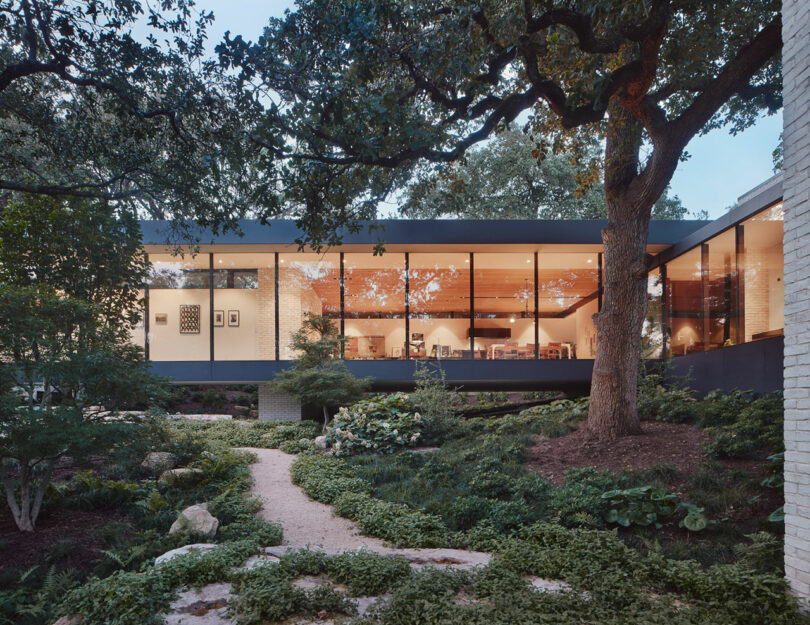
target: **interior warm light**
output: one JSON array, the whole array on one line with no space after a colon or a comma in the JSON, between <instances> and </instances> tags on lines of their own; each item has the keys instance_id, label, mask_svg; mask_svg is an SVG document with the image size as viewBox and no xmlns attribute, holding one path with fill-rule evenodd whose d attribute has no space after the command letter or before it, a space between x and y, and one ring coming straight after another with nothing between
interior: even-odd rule
<instances>
[{"instance_id":1,"label":"interior warm light","mask_svg":"<svg viewBox=\"0 0 810 625\"><path fill-rule=\"evenodd\" d=\"M590 259L587 259L587 263L590 263L588 264L592 263L592 259L588 258Z\"/></svg>"},{"instance_id":2,"label":"interior warm light","mask_svg":"<svg viewBox=\"0 0 810 625\"><path fill-rule=\"evenodd\" d=\"M466 260L465 258L465 263L469 263L470 262L468 258Z\"/></svg>"},{"instance_id":3,"label":"interior warm light","mask_svg":"<svg viewBox=\"0 0 810 625\"><path fill-rule=\"evenodd\" d=\"M516 317L512 316L509 321L511 322L509 323L515 323L515 318Z\"/></svg>"},{"instance_id":4,"label":"interior warm light","mask_svg":"<svg viewBox=\"0 0 810 625\"><path fill-rule=\"evenodd\" d=\"M279 259L281 260L278 262L283 263L285 262L284 259Z\"/></svg>"}]
</instances>

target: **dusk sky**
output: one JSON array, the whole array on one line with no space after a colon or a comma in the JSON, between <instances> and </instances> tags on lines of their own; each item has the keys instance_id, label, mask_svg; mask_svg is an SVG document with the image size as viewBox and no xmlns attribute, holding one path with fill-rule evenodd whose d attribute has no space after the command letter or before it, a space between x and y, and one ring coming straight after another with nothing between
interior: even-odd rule
<instances>
[{"instance_id":1,"label":"dusk sky","mask_svg":"<svg viewBox=\"0 0 810 625\"><path fill-rule=\"evenodd\" d=\"M773 175L772 153L777 144L782 125L781 114L763 118L755 126L736 136L731 136L727 129L716 130L705 136L693 139L686 149L691 158L679 164L671 185L673 191L690 211L707 210L711 218L718 217L744 193ZM241 34L245 39L256 40L270 16L281 16L284 10L295 8L292 0L198 0L198 8L214 11L216 20L209 32L211 49L221 39L225 31L230 30L232 34Z\"/></svg>"}]
</instances>

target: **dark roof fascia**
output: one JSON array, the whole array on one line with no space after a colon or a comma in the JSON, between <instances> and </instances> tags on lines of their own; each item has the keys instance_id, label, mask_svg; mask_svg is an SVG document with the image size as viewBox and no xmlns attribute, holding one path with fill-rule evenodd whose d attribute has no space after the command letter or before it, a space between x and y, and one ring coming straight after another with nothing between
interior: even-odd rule
<instances>
[{"instance_id":1,"label":"dark roof fascia","mask_svg":"<svg viewBox=\"0 0 810 625\"><path fill-rule=\"evenodd\" d=\"M744 201L726 214L691 233L671 247L659 253L655 258L651 266L656 267L666 263L700 245L706 241L739 224L759 212L777 203L782 200L782 186L780 182L768 187L754 196Z\"/></svg>"},{"instance_id":2,"label":"dark roof fascia","mask_svg":"<svg viewBox=\"0 0 810 625\"><path fill-rule=\"evenodd\" d=\"M447 220L380 220L373 222L361 222L361 230L355 233L343 232L343 245L373 245L380 241L390 244L432 245L537 244L602 244L601 233L607 220ZM257 220L239 220L240 233L232 231L215 234L188 221L182 240L168 221L141 221L144 245L227 244L254 245L258 244L289 245L303 235L293 220L270 220L264 224ZM657 220L650 223L648 245L672 245L704 227L710 222L696 220Z\"/></svg>"}]
</instances>

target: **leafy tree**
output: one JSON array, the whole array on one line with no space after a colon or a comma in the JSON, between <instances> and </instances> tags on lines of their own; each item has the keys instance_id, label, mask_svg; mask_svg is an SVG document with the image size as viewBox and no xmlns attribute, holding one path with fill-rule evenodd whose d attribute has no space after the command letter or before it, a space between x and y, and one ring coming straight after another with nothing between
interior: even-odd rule
<instances>
[{"instance_id":1,"label":"leafy tree","mask_svg":"<svg viewBox=\"0 0 810 625\"><path fill-rule=\"evenodd\" d=\"M276 197L246 160L254 149L244 130L259 107L212 61L205 57L206 30L214 18L211 12L196 12L193 0L166 0L156 4L135 0L5 0L0 3L0 191L106 199L134 206L155 218L194 218L206 224L230 223L251 205L260 206ZM132 29L148 31L142 41L133 38Z\"/></svg>"},{"instance_id":2,"label":"leafy tree","mask_svg":"<svg viewBox=\"0 0 810 625\"><path fill-rule=\"evenodd\" d=\"M324 420L323 424L324 430L330 421L329 408L352 403L357 400L369 389L370 379L358 379L350 373L341 359L341 346L346 339L340 336L333 321L325 316L307 313L300 328L292 335L292 346L299 354L292 367L277 373L271 385L276 392L292 395L304 403L321 407Z\"/></svg>"},{"instance_id":3,"label":"leafy tree","mask_svg":"<svg viewBox=\"0 0 810 625\"><path fill-rule=\"evenodd\" d=\"M552 150L584 157L595 135L605 141L602 167L608 223L604 230L605 288L602 311L596 316L597 350L593 372L588 427L597 437L608 438L639 432L635 387L646 301L646 243L652 208L667 186L692 136L728 124L734 132L751 125L763 109L773 112L781 106L781 21L779 0L604 0L599 2L580 0L429 0L405 3L394 0L365 0L336 4L327 0L301 0L296 12L272 21L256 45L229 38L218 47L223 64L241 68L241 77L259 91L271 89L277 94L257 137L284 182L287 200L301 204L299 223L314 243L337 243L347 222L374 216L377 203L406 181L417 162L450 163L526 111L533 134L548 138Z\"/></svg>"},{"instance_id":4,"label":"leafy tree","mask_svg":"<svg viewBox=\"0 0 810 625\"><path fill-rule=\"evenodd\" d=\"M33 531L56 463L67 456L78 464L91 453L97 454L132 436L132 424L120 416L109 420L111 413L123 407L155 403L165 398L162 382L148 373L142 349L128 343L130 329L137 319L138 294L147 266L140 248L137 222L115 216L104 202L31 198L31 203L13 202L7 206L9 220L0 220L0 480L17 526L23 531Z\"/></svg>"},{"instance_id":5,"label":"leafy tree","mask_svg":"<svg viewBox=\"0 0 810 625\"><path fill-rule=\"evenodd\" d=\"M455 217L473 219L601 219L607 218L603 185L600 180L582 184L590 172L567 153L545 155L541 143L513 125L506 130L495 135L491 141L480 148L471 150L461 159L450 164L436 165L418 173L406 189L405 201L399 210L403 216L413 218ZM653 219L684 219L688 213L677 196L671 197L665 192L653 207ZM589 148L586 157L589 162L601 159L601 150L595 141Z\"/></svg>"}]
</instances>

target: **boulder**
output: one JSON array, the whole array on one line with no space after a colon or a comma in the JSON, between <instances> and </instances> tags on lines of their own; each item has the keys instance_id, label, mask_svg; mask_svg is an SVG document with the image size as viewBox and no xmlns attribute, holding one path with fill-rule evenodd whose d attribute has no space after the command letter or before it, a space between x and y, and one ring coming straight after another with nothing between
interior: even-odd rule
<instances>
[{"instance_id":1,"label":"boulder","mask_svg":"<svg viewBox=\"0 0 810 625\"><path fill-rule=\"evenodd\" d=\"M53 625L80 625L83 619L81 615L72 615L70 616L63 616L53 623Z\"/></svg>"},{"instance_id":2,"label":"boulder","mask_svg":"<svg viewBox=\"0 0 810 625\"><path fill-rule=\"evenodd\" d=\"M141 464L141 466L155 473L171 469L176 465L177 461L176 457L170 452L153 451L148 453Z\"/></svg>"},{"instance_id":3,"label":"boulder","mask_svg":"<svg viewBox=\"0 0 810 625\"><path fill-rule=\"evenodd\" d=\"M182 511L175 522L170 526L169 535L181 532L187 532L194 535L211 536L215 536L220 522L207 510L207 504L197 504L189 507Z\"/></svg>"},{"instance_id":4,"label":"boulder","mask_svg":"<svg viewBox=\"0 0 810 625\"><path fill-rule=\"evenodd\" d=\"M163 617L163 625L231 625L235 622L228 617L228 605L233 599L231 583L213 583L197 589L180 589L178 598L170 604L170 612Z\"/></svg>"},{"instance_id":5,"label":"boulder","mask_svg":"<svg viewBox=\"0 0 810 625\"><path fill-rule=\"evenodd\" d=\"M180 468L175 469L170 469L163 472L158 479L158 486L179 486L192 484L199 480L203 474L202 469Z\"/></svg>"},{"instance_id":6,"label":"boulder","mask_svg":"<svg viewBox=\"0 0 810 625\"><path fill-rule=\"evenodd\" d=\"M314 439L314 443L317 448L322 449L326 449L328 446L327 439L326 441L326 436L320 435L322 436L318 436Z\"/></svg>"},{"instance_id":7,"label":"boulder","mask_svg":"<svg viewBox=\"0 0 810 625\"><path fill-rule=\"evenodd\" d=\"M219 547L219 545L210 543L197 543L180 547L169 551L157 557L155 561L155 566L163 564L175 558L195 551L205 553Z\"/></svg>"}]
</instances>

